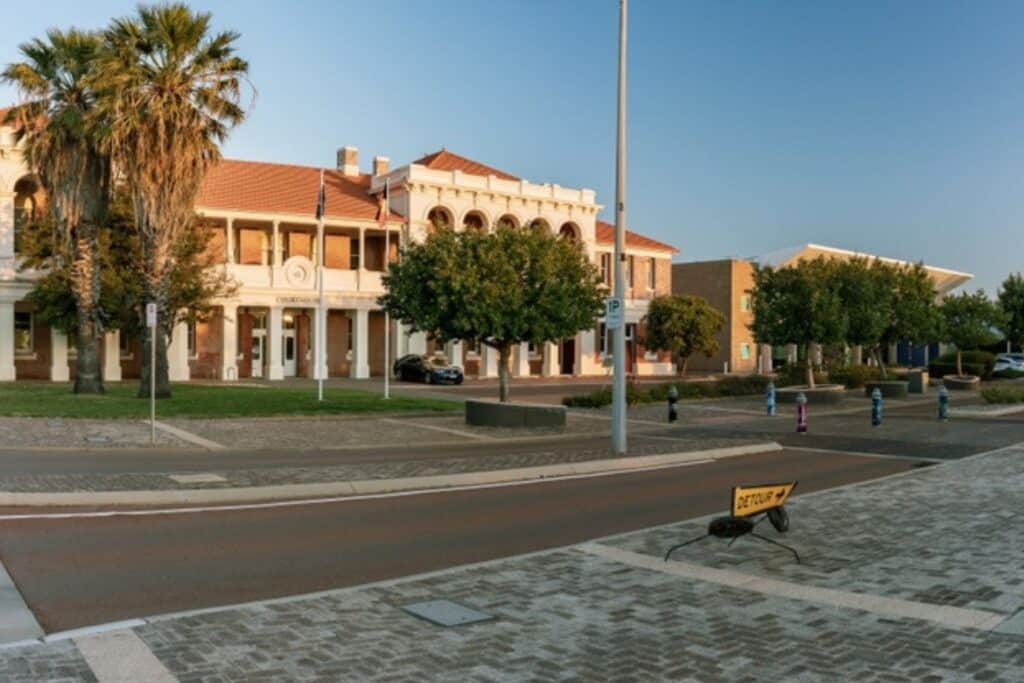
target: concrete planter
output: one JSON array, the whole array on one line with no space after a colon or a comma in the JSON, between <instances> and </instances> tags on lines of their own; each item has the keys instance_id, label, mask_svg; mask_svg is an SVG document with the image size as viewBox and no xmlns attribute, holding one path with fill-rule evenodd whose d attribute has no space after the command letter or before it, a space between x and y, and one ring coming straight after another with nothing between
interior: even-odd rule
<instances>
[{"instance_id":1,"label":"concrete planter","mask_svg":"<svg viewBox=\"0 0 1024 683\"><path fill-rule=\"evenodd\" d=\"M980 378L977 376L951 376L943 377L944 386L951 391L957 390L964 391L978 391L980 388Z\"/></svg>"},{"instance_id":2,"label":"concrete planter","mask_svg":"<svg viewBox=\"0 0 1024 683\"><path fill-rule=\"evenodd\" d=\"M821 384L812 389L800 385L781 388L776 391L776 399L779 404L793 404L800 393L805 394L809 405L832 405L840 403L845 395L845 386L837 384Z\"/></svg>"},{"instance_id":3,"label":"concrete planter","mask_svg":"<svg viewBox=\"0 0 1024 683\"><path fill-rule=\"evenodd\" d=\"M922 394L926 393L929 385L929 372L925 369L911 369L907 376L909 383L908 392L914 394Z\"/></svg>"},{"instance_id":4,"label":"concrete planter","mask_svg":"<svg viewBox=\"0 0 1024 683\"><path fill-rule=\"evenodd\" d=\"M466 424L478 426L524 428L545 427L565 427L567 411L564 406L541 404L511 403L489 400L466 400L465 405Z\"/></svg>"},{"instance_id":5,"label":"concrete planter","mask_svg":"<svg viewBox=\"0 0 1024 683\"><path fill-rule=\"evenodd\" d=\"M874 389L878 388L883 398L907 398L909 389L909 381L871 381L865 383L865 395L869 397L872 395Z\"/></svg>"}]
</instances>

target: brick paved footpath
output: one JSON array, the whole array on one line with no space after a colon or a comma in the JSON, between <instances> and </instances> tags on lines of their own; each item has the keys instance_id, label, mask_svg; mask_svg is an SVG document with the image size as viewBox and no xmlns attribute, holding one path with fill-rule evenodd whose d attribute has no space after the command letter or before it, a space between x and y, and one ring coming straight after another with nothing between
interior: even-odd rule
<instances>
[{"instance_id":1,"label":"brick paved footpath","mask_svg":"<svg viewBox=\"0 0 1024 683\"><path fill-rule=\"evenodd\" d=\"M589 544L317 596L150 621L125 634L173 680L188 681L662 681L1024 681L1024 636L1006 632L1002 621L1024 607L1024 526L1020 522L1024 485L1024 448L1014 447L996 453L915 470L908 474L794 499L788 507L793 525L785 540L799 549L805 564L797 565L785 551L742 538L729 550L723 541L709 540L679 552L667 566L659 560L667 546L703 532L704 519L631 533ZM102 652L109 634L0 650L0 681L94 680L92 663L82 653ZM436 597L457 600L498 617L493 621L445 630L403 613L397 606ZM729 570L758 583L746 589L682 575L694 568ZM951 622L963 615L985 617L984 627L963 627ZM887 614L887 603L902 605L916 616ZM829 604L828 594L853 599L851 607Z\"/></svg>"}]
</instances>

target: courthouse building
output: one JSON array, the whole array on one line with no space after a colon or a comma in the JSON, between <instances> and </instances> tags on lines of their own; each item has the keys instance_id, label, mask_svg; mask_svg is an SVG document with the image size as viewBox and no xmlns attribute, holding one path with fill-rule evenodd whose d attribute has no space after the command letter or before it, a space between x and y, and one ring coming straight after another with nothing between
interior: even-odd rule
<instances>
[{"instance_id":1,"label":"courthouse building","mask_svg":"<svg viewBox=\"0 0 1024 683\"><path fill-rule=\"evenodd\" d=\"M610 282L614 228L596 218L601 209L592 190L536 184L443 150L391 170L387 157L374 157L370 174L362 171L355 147L339 149L336 168L325 171L326 201L323 269L326 328L326 375L362 378L384 374L384 317L377 302L388 258L397 258L399 241L420 241L438 224L460 230L492 230L504 224L519 229L542 229L577 243ZM169 351L171 380L315 377L318 256L316 209L320 172L318 168L252 161L224 160L210 172L197 199L196 212L202 225L214 232L210 247L238 287L230 299L221 300L209 321L175 327ZM31 378L67 381L74 373L74 351L65 335L39 321L25 298L36 275L19 269L18 246L20 226L43 211L47 200L22 160L11 127L0 127L0 381ZM638 375L669 374L673 369L668 357L642 348L639 324L652 297L671 292L671 246L632 232L627 235L627 366ZM514 376L605 375L609 346L601 319L592 328L556 343L520 345L513 357ZM497 376L497 354L487 346L459 341L439 350L423 333L410 334L395 324L392 331L392 358L408 353L443 352L469 376ZM109 382L139 376L141 343L111 330L101 346L104 375ZM388 181L391 213L385 221L377 221L378 199Z\"/></svg>"}]
</instances>

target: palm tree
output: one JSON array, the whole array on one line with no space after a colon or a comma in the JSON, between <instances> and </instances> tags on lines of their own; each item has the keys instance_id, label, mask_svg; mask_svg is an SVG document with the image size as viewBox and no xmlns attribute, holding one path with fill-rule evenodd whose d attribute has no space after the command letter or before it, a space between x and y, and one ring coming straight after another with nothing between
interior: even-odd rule
<instances>
[{"instance_id":1,"label":"palm tree","mask_svg":"<svg viewBox=\"0 0 1024 683\"><path fill-rule=\"evenodd\" d=\"M63 244L60 252L71 255L70 271L77 312L77 371L74 389L75 393L103 393L103 384L99 360L99 342L103 329L100 305L100 269L98 259L98 229L105 219L110 195L111 167L109 156L102 152L98 142L95 94L89 86L91 68L101 43L97 34L73 30L49 30L45 39L36 39L19 46L25 61L9 64L2 74L2 80L19 88L21 103L9 112L7 120L14 124L18 138L23 142L26 164L41 181Z\"/></svg>"},{"instance_id":2,"label":"palm tree","mask_svg":"<svg viewBox=\"0 0 1024 683\"><path fill-rule=\"evenodd\" d=\"M143 269L146 299L157 304L159 325L156 333L157 368L149 368L150 351L147 338L139 396L148 396L149 372L156 372L158 397L170 397L166 349L177 312L169 309L174 247L194 219L194 202L206 172L221 159L219 147L230 129L244 120L245 112L240 104L242 87L249 64L235 55L236 32L210 33L211 14L195 12L182 3L139 7L135 16L115 20L104 34L104 46L95 73L100 107L111 124L105 141L119 171L131 189L136 225L143 247Z\"/></svg>"}]
</instances>

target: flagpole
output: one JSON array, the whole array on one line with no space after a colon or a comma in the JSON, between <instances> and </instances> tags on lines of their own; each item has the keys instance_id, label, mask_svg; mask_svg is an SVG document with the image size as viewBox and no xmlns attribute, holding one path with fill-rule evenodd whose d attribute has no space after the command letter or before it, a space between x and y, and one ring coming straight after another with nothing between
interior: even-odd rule
<instances>
[{"instance_id":1,"label":"flagpole","mask_svg":"<svg viewBox=\"0 0 1024 683\"><path fill-rule=\"evenodd\" d=\"M384 331L384 399L390 399L390 376L391 372L390 363L390 321L388 312L385 308L384 315L384 320L385 324ZM385 185L384 194L385 198L384 205L385 247L385 272L390 271L390 228L388 221L390 211L389 196L389 178L385 178Z\"/></svg>"},{"instance_id":2,"label":"flagpole","mask_svg":"<svg viewBox=\"0 0 1024 683\"><path fill-rule=\"evenodd\" d=\"M318 303L316 325L316 371L318 382L318 401L324 401L325 348L326 334L325 335L326 322L324 312L324 223L325 203L324 172L321 168L320 177L320 188L318 217L317 254L318 282Z\"/></svg>"}]
</instances>

